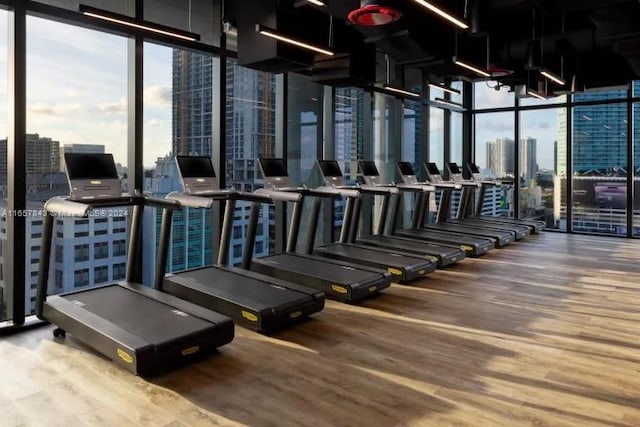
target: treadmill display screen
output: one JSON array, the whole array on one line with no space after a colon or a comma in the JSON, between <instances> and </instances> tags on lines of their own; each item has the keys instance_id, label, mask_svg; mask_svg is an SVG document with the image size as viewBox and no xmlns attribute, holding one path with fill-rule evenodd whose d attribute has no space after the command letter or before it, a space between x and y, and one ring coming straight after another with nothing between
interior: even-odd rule
<instances>
[{"instance_id":1,"label":"treadmill display screen","mask_svg":"<svg viewBox=\"0 0 640 427\"><path fill-rule=\"evenodd\" d=\"M452 174L461 174L462 172L456 162L449 162L448 165L449 169Z\"/></svg>"},{"instance_id":2,"label":"treadmill display screen","mask_svg":"<svg viewBox=\"0 0 640 427\"><path fill-rule=\"evenodd\" d=\"M468 167L471 173L474 174L479 174L480 172L479 168L478 167L475 163L468 163Z\"/></svg>"},{"instance_id":3,"label":"treadmill display screen","mask_svg":"<svg viewBox=\"0 0 640 427\"><path fill-rule=\"evenodd\" d=\"M82 153L65 153L64 158L69 179L73 180L92 179L118 179L116 167L112 154Z\"/></svg>"},{"instance_id":4,"label":"treadmill display screen","mask_svg":"<svg viewBox=\"0 0 640 427\"><path fill-rule=\"evenodd\" d=\"M405 176L411 176L415 175L415 173L413 168L410 162L398 162L398 167L400 171L401 174Z\"/></svg>"},{"instance_id":5,"label":"treadmill display screen","mask_svg":"<svg viewBox=\"0 0 640 427\"><path fill-rule=\"evenodd\" d=\"M436 164L431 162L430 163L426 163L426 166L427 170L430 175L440 175L440 172Z\"/></svg>"},{"instance_id":6,"label":"treadmill display screen","mask_svg":"<svg viewBox=\"0 0 640 427\"><path fill-rule=\"evenodd\" d=\"M379 176L379 172L376 165L375 166L375 162L371 161L360 161L359 164L361 171L364 176Z\"/></svg>"},{"instance_id":7,"label":"treadmill display screen","mask_svg":"<svg viewBox=\"0 0 640 427\"><path fill-rule=\"evenodd\" d=\"M215 174L212 163L211 158L207 156L177 156L177 161L180 172L183 178L211 178L215 177Z\"/></svg>"},{"instance_id":8,"label":"treadmill display screen","mask_svg":"<svg viewBox=\"0 0 640 427\"><path fill-rule=\"evenodd\" d=\"M265 177L287 177L288 175L286 165L283 159L279 158L260 158L259 161L263 172Z\"/></svg>"},{"instance_id":9,"label":"treadmill display screen","mask_svg":"<svg viewBox=\"0 0 640 427\"><path fill-rule=\"evenodd\" d=\"M324 177L342 177L342 173L339 165L337 161L333 160L319 160L318 163Z\"/></svg>"}]
</instances>

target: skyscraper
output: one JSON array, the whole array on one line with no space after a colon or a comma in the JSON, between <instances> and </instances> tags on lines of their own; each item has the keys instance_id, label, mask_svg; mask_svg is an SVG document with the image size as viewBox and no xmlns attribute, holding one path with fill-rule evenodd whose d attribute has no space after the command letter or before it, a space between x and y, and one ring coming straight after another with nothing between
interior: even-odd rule
<instances>
[{"instance_id":1,"label":"skyscraper","mask_svg":"<svg viewBox=\"0 0 640 427\"><path fill-rule=\"evenodd\" d=\"M537 169L537 139L530 137L520 138L519 154L520 160L519 166L521 178L525 180L525 185L527 184L536 177Z\"/></svg>"},{"instance_id":2,"label":"skyscraper","mask_svg":"<svg viewBox=\"0 0 640 427\"><path fill-rule=\"evenodd\" d=\"M513 176L514 170L514 153L514 142L512 139L506 138L499 138L494 141L487 142L486 159L487 168L491 170L494 176L500 178L506 177L510 175Z\"/></svg>"}]
</instances>

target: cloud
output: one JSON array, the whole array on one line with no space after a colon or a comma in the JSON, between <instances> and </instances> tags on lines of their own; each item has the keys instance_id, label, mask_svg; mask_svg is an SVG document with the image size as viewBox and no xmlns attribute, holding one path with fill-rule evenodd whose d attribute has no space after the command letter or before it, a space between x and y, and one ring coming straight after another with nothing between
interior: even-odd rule
<instances>
[{"instance_id":1,"label":"cloud","mask_svg":"<svg viewBox=\"0 0 640 427\"><path fill-rule=\"evenodd\" d=\"M47 116L64 116L69 114L76 113L82 110L82 105L75 103L68 103L52 104L40 102L33 104L29 104L27 108L27 112L31 114Z\"/></svg>"},{"instance_id":2,"label":"cloud","mask_svg":"<svg viewBox=\"0 0 640 427\"><path fill-rule=\"evenodd\" d=\"M127 102L125 98L121 97L119 101L111 103L103 103L98 106L99 111L105 113L127 113Z\"/></svg>"},{"instance_id":3,"label":"cloud","mask_svg":"<svg viewBox=\"0 0 640 427\"><path fill-rule=\"evenodd\" d=\"M145 122L144 126L147 127L159 127L163 125L164 123L163 121L156 118L154 118Z\"/></svg>"},{"instance_id":4,"label":"cloud","mask_svg":"<svg viewBox=\"0 0 640 427\"><path fill-rule=\"evenodd\" d=\"M157 85L153 86L148 86L144 87L143 91L144 95L144 103L149 106L164 107L172 105L172 91L170 86L164 86Z\"/></svg>"}]
</instances>

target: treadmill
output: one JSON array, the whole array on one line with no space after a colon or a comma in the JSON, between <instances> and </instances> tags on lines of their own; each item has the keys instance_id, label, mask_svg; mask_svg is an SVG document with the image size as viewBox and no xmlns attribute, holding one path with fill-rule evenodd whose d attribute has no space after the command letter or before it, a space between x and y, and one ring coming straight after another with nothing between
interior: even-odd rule
<instances>
[{"instance_id":1,"label":"treadmill","mask_svg":"<svg viewBox=\"0 0 640 427\"><path fill-rule=\"evenodd\" d=\"M317 255L303 254L286 251L272 254L260 258L252 259L253 249L253 242L250 238L250 233L255 233L255 226L258 214L258 207L254 202L250 211L250 220L242 265L245 268L286 280L294 281L325 292L327 297L344 302L355 302L375 294L391 285L391 274L386 270L373 268L344 261L328 259ZM296 207L293 211L292 219L290 223L287 248L292 248L292 243L298 239L303 199L298 187L290 187L285 162L281 159L260 159L260 167L266 182L267 189L255 190L259 192L272 192L272 188L287 189L300 198ZM312 194L319 197L320 193L309 190Z\"/></svg>"},{"instance_id":2,"label":"treadmill","mask_svg":"<svg viewBox=\"0 0 640 427\"><path fill-rule=\"evenodd\" d=\"M37 317L57 325L53 335L61 339L68 333L122 367L137 375L146 376L158 374L214 352L218 347L231 342L234 336L234 324L228 317L138 283L140 274L135 267L140 261L142 223L144 207L151 206L163 209L164 215L169 219L173 209L180 208L178 203L144 196L140 194L122 194L113 157L108 154L65 153L66 171L71 191L69 197L54 197L46 202L41 245L42 256L40 262L37 292ZM47 291L54 219L60 216L87 218L94 212L102 217L105 209L114 207L133 207L127 257L126 281L47 297ZM157 272L164 272L167 248L160 247L157 259ZM162 233L168 234L168 223L163 223Z\"/></svg>"},{"instance_id":3,"label":"treadmill","mask_svg":"<svg viewBox=\"0 0 640 427\"><path fill-rule=\"evenodd\" d=\"M452 223L448 222L450 209L451 195L453 190L462 188L461 184L444 182L436 163L424 163L429 183L441 191L441 195L438 207L437 218L437 223L431 223L423 224L421 228L437 231L445 231L460 234L468 235L493 239L497 248L503 247L513 242L516 238L516 233L512 231L499 228L481 225L465 225Z\"/></svg>"},{"instance_id":4,"label":"treadmill","mask_svg":"<svg viewBox=\"0 0 640 427\"><path fill-rule=\"evenodd\" d=\"M215 201L220 200L226 201L224 217L216 266L201 268L165 276L156 275L156 286L175 296L230 316L238 325L260 332L267 333L287 327L323 309L325 300L323 293L314 289L239 268L227 265L236 204L236 200L251 201L258 207L263 203L272 203L276 200L297 200L300 196L287 193L271 192L262 195L224 190L220 190L210 156L176 156L177 167L184 192L172 192L166 196L168 200L178 201L182 206L197 209L211 209ZM255 237L257 218L253 227ZM170 220L163 217L163 222Z\"/></svg>"},{"instance_id":5,"label":"treadmill","mask_svg":"<svg viewBox=\"0 0 640 427\"><path fill-rule=\"evenodd\" d=\"M290 187L283 159L269 159L263 158L259 160L267 187L275 190L299 192L305 197L313 195L313 203L310 215L306 246L303 253L310 255L314 254L327 258L345 261L356 264L386 270L391 274L394 281L405 283L423 277L436 269L436 260L427 259L403 252L374 248L347 242L347 232L351 219L353 202L359 198L360 194L357 190L322 187L312 190L302 187ZM341 230L339 242L319 246L315 247L315 239L323 198L339 199L346 198L345 219ZM303 211L303 203L298 203L293 206L292 222L300 222ZM286 252L295 253L298 239L290 232ZM280 176L283 172L286 176ZM277 172L276 177L272 175Z\"/></svg>"},{"instance_id":6,"label":"treadmill","mask_svg":"<svg viewBox=\"0 0 640 427\"><path fill-rule=\"evenodd\" d=\"M475 236L468 236L441 231L425 230L419 227L423 224L426 208L431 193L435 190L433 186L418 182L414 175L403 175L399 162L398 167L403 182L395 186L401 191L416 193L415 208L410 227L397 229L399 209L401 201L401 197L396 197L391 217L392 228L390 234L440 245L453 245L465 251L465 255L475 257L485 254L495 247L493 240ZM380 173L375 163L371 161L360 161L359 165L363 175L365 183L371 184L380 182ZM413 167L408 162L409 171L413 173ZM421 191L414 191L417 187Z\"/></svg>"},{"instance_id":7,"label":"treadmill","mask_svg":"<svg viewBox=\"0 0 640 427\"><path fill-rule=\"evenodd\" d=\"M473 191L481 185L479 182L465 180L462 175L462 172L456 162L449 162L447 165L450 181L454 183L462 186L460 193L460 199L457 211L456 218L449 219L448 222L451 223L464 225L493 227L511 231L515 234L516 240L522 239L531 234L531 228L524 225L508 222L501 222L489 221L478 218L466 217L462 215L463 211L469 206L471 197L474 197L475 191Z\"/></svg>"},{"instance_id":8,"label":"treadmill","mask_svg":"<svg viewBox=\"0 0 640 427\"><path fill-rule=\"evenodd\" d=\"M334 188L349 188L356 189L363 194L383 196L383 206L380 210L380 216L377 228L372 235L364 236L357 236L362 200L357 198L352 213L345 212L345 220L347 224L348 234L346 241L360 245L394 251L402 252L429 259L435 259L438 267L442 268L456 263L465 257L464 249L457 246L451 246L433 243L415 239L389 235L384 233L389 201L391 195L397 194L399 190L394 187L379 185L370 185L350 186L346 185L338 162L334 160L317 160L325 185ZM345 229L343 224L343 232Z\"/></svg>"},{"instance_id":9,"label":"treadmill","mask_svg":"<svg viewBox=\"0 0 640 427\"><path fill-rule=\"evenodd\" d=\"M459 208L459 217L486 220L496 223L503 223L527 226L532 234L538 234L545 226L545 222L532 219L513 218L498 216L482 215L482 203L485 197L487 187L500 185L501 181L483 179L480 173L478 166L472 162L468 162L467 167L472 177L472 181L480 185L480 193L478 197L478 203L474 209L475 201L475 189L470 187L467 196L463 199L465 203L461 210Z\"/></svg>"}]
</instances>

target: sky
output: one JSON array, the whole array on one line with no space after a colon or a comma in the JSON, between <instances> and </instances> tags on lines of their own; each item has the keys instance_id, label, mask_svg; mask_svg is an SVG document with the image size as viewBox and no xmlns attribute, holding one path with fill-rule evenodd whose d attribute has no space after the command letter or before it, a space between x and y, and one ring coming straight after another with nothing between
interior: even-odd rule
<instances>
[{"instance_id":1,"label":"sky","mask_svg":"<svg viewBox=\"0 0 640 427\"><path fill-rule=\"evenodd\" d=\"M27 132L49 137L63 144L81 143L105 145L106 151L113 153L115 160L126 167L127 125L127 38L103 33L34 17L27 18ZM171 48L146 43L144 62L144 166L152 167L157 157L166 155L171 149ZM0 81L7 81L6 70L6 53L0 56ZM6 50L6 31L0 30L0 49ZM7 135L6 120L0 120L0 135ZM0 12L0 24L6 22L6 12ZM0 85L0 95L6 97L6 86ZM0 114L7 118L6 105L2 105Z\"/></svg>"}]
</instances>

